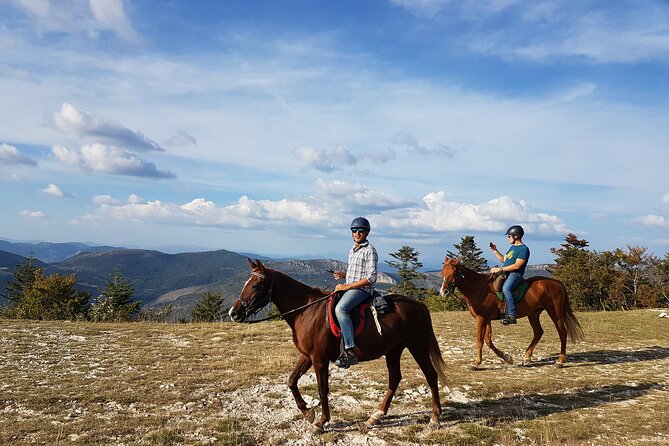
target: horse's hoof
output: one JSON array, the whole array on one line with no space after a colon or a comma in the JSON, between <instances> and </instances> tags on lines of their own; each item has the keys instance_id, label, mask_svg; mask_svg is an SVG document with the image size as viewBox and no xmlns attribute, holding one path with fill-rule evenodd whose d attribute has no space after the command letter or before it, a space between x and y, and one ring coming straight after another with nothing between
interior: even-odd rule
<instances>
[{"instance_id":1,"label":"horse's hoof","mask_svg":"<svg viewBox=\"0 0 669 446\"><path fill-rule=\"evenodd\" d=\"M475 371L479 369L479 364L471 363L468 367L470 371Z\"/></svg>"},{"instance_id":2,"label":"horse's hoof","mask_svg":"<svg viewBox=\"0 0 669 446\"><path fill-rule=\"evenodd\" d=\"M512 365L513 364L513 360L512 356L508 354L504 354L503 357L503 361L507 363L508 364Z\"/></svg>"},{"instance_id":3,"label":"horse's hoof","mask_svg":"<svg viewBox=\"0 0 669 446\"><path fill-rule=\"evenodd\" d=\"M378 424L385 414L384 413L384 412L379 410L370 416L366 423L369 427L374 426Z\"/></svg>"},{"instance_id":4,"label":"horse's hoof","mask_svg":"<svg viewBox=\"0 0 669 446\"><path fill-rule=\"evenodd\" d=\"M310 430L311 434L318 435L322 434L324 431L323 427L316 424L311 424Z\"/></svg>"},{"instance_id":5,"label":"horse's hoof","mask_svg":"<svg viewBox=\"0 0 669 446\"><path fill-rule=\"evenodd\" d=\"M309 423L313 423L315 419L315 412L313 408L310 408L308 411L303 414L305 418Z\"/></svg>"},{"instance_id":6,"label":"horse's hoof","mask_svg":"<svg viewBox=\"0 0 669 446\"><path fill-rule=\"evenodd\" d=\"M555 364L554 362L554 367L557 368L563 368L564 364L561 362L556 362Z\"/></svg>"},{"instance_id":7,"label":"horse's hoof","mask_svg":"<svg viewBox=\"0 0 669 446\"><path fill-rule=\"evenodd\" d=\"M529 366L531 363L531 358L527 357L524 357L521 363L521 366Z\"/></svg>"},{"instance_id":8,"label":"horse's hoof","mask_svg":"<svg viewBox=\"0 0 669 446\"><path fill-rule=\"evenodd\" d=\"M434 430L439 429L440 424L438 420L431 419L428 425L428 429Z\"/></svg>"}]
</instances>

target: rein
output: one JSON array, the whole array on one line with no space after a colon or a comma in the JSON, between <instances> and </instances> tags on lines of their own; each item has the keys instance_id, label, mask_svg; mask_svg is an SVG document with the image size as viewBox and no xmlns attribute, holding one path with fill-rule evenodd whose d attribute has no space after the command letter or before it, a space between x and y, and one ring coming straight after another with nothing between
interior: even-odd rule
<instances>
[{"instance_id":1,"label":"rein","mask_svg":"<svg viewBox=\"0 0 669 446\"><path fill-rule=\"evenodd\" d=\"M462 288L455 283L459 280L464 280L465 277L461 270L459 264L456 268L456 274L455 279L452 284L453 285L448 287L448 295L452 292L454 288ZM483 291L488 287L491 281L495 277L495 273L489 273L487 279L483 285L474 295L474 297L478 297L481 293Z\"/></svg>"},{"instance_id":2,"label":"rein","mask_svg":"<svg viewBox=\"0 0 669 446\"><path fill-rule=\"evenodd\" d=\"M283 313L274 316L270 316L257 320L245 321L250 324L282 318L286 315L294 313L309 307L315 304L330 298L333 294L330 294L323 297ZM250 315L253 315L272 302L271 298L273 289L274 279L274 274L272 274L272 282L266 297L267 301ZM253 272L250 274L265 280L266 276L263 274L258 272ZM330 284L326 289L330 287ZM243 302L242 303L246 306Z\"/></svg>"}]
</instances>

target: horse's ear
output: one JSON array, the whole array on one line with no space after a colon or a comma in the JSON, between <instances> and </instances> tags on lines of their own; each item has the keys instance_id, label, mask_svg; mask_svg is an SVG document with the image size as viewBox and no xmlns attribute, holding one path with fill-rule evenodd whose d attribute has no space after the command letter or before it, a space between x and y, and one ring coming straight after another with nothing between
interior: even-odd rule
<instances>
[{"instance_id":1,"label":"horse's ear","mask_svg":"<svg viewBox=\"0 0 669 446\"><path fill-rule=\"evenodd\" d=\"M247 258L249 264L252 270L253 270L257 269L257 265L253 263L253 261L249 258Z\"/></svg>"},{"instance_id":2,"label":"horse's ear","mask_svg":"<svg viewBox=\"0 0 669 446\"><path fill-rule=\"evenodd\" d=\"M264 271L265 271L266 268L265 267L259 259L256 259L256 264L259 270Z\"/></svg>"}]
</instances>

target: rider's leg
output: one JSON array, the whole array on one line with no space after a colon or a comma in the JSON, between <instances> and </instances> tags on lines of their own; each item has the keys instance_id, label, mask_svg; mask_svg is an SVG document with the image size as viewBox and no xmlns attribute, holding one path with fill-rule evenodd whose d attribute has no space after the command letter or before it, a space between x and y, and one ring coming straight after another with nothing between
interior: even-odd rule
<instances>
[{"instance_id":1,"label":"rider's leg","mask_svg":"<svg viewBox=\"0 0 669 446\"><path fill-rule=\"evenodd\" d=\"M338 360L337 365L344 366L358 361L352 351L355 346L354 330L349 312L369 298L369 294L363 290L357 289L353 289L345 292L335 307L335 313L341 328L345 351L340 358L342 361ZM347 364L343 364L343 359L348 358Z\"/></svg>"},{"instance_id":2,"label":"rider's leg","mask_svg":"<svg viewBox=\"0 0 669 446\"><path fill-rule=\"evenodd\" d=\"M513 291L522 279L522 277L519 273L515 272L508 273L507 278L504 283L502 289L505 299L507 307L507 320L511 320L515 321L516 316L516 312L515 303L513 295Z\"/></svg>"}]
</instances>

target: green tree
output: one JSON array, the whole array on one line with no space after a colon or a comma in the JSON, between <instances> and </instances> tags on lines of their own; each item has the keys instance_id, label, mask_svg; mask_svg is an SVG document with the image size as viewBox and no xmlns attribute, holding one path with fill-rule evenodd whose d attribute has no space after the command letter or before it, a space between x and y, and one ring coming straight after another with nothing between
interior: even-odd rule
<instances>
[{"instance_id":1,"label":"green tree","mask_svg":"<svg viewBox=\"0 0 669 446\"><path fill-rule=\"evenodd\" d=\"M221 320L223 315L223 298L221 292L217 292L205 291L200 299L192 311L192 318L193 322L212 322Z\"/></svg>"},{"instance_id":2,"label":"green tree","mask_svg":"<svg viewBox=\"0 0 669 446\"><path fill-rule=\"evenodd\" d=\"M437 290L431 288L426 291L425 303L431 312L446 311L462 311L467 309L467 306L464 300L461 296L458 290L446 296L441 296Z\"/></svg>"},{"instance_id":3,"label":"green tree","mask_svg":"<svg viewBox=\"0 0 669 446\"><path fill-rule=\"evenodd\" d=\"M88 301L91 295L87 292L75 290L76 280L76 274L67 275L55 274L44 276L42 267L37 269L35 275L35 280L25 294L21 302L16 309L16 315L20 318L44 320L73 320L85 318Z\"/></svg>"},{"instance_id":4,"label":"green tree","mask_svg":"<svg viewBox=\"0 0 669 446\"><path fill-rule=\"evenodd\" d=\"M6 307L18 307L21 303L25 296L27 291L31 288L35 281L37 273L41 274L42 270L33 264L35 259L31 255L25 259L24 264L17 265L14 271L12 280L6 280L5 290L6 294L3 296L6 300Z\"/></svg>"},{"instance_id":5,"label":"green tree","mask_svg":"<svg viewBox=\"0 0 669 446\"><path fill-rule=\"evenodd\" d=\"M417 270L424 265L417 259L420 253L408 245L404 245L397 251L389 254L397 261L385 261L390 266L397 269L400 277L400 283L392 287L389 291L391 292L421 299L425 297L426 290L419 288L414 284L414 280L422 280L426 277Z\"/></svg>"},{"instance_id":6,"label":"green tree","mask_svg":"<svg viewBox=\"0 0 669 446\"><path fill-rule=\"evenodd\" d=\"M565 243L559 248L552 248L551 252L557 256L555 261L556 265L553 271L553 277L563 283L573 307L578 310L611 310L616 309L610 298L610 291L616 279L615 256L609 252L598 253L587 249L589 244L587 240L581 239L570 233L565 239Z\"/></svg>"},{"instance_id":7,"label":"green tree","mask_svg":"<svg viewBox=\"0 0 669 446\"><path fill-rule=\"evenodd\" d=\"M120 322L132 320L138 314L141 302L132 300L135 290L131 282L123 277L119 269L116 269L113 276L106 287L96 299L90 309L89 314L90 318L95 322Z\"/></svg>"},{"instance_id":8,"label":"green tree","mask_svg":"<svg viewBox=\"0 0 669 446\"><path fill-rule=\"evenodd\" d=\"M646 247L628 245L626 250L616 249L614 255L618 274L611 292L611 298L620 309L646 308L655 307L657 301L661 296L654 274L659 263L659 259L649 253Z\"/></svg>"},{"instance_id":9,"label":"green tree","mask_svg":"<svg viewBox=\"0 0 669 446\"><path fill-rule=\"evenodd\" d=\"M458 244L453 244L457 251L457 254L447 250L447 256L455 259L460 258L462 259L462 264L471 269L478 272L483 272L489 270L489 266L487 260L482 257L482 250L477 247L474 236L468 235L461 238L461 242Z\"/></svg>"}]
</instances>

